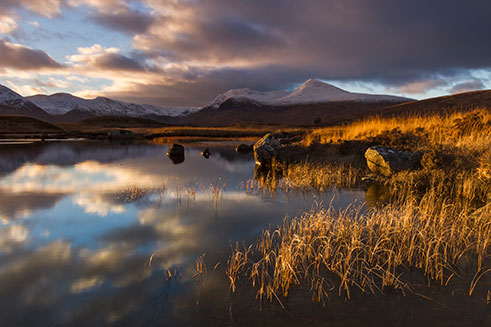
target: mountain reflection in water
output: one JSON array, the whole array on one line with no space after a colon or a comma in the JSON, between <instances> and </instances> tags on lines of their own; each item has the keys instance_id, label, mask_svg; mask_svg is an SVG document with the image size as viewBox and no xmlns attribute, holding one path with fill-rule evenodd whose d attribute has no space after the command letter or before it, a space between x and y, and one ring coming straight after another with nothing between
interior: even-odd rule
<instances>
[{"instance_id":1,"label":"mountain reflection in water","mask_svg":"<svg viewBox=\"0 0 491 327\"><path fill-rule=\"evenodd\" d=\"M86 326L126 325L135 326L161 325L216 324L211 314L226 301L228 285L223 273L225 263L213 269L218 262L225 262L232 244L238 241L252 242L265 227L279 225L286 215L292 217L320 202L330 202L342 208L355 199L364 200L363 192L334 191L323 194L276 194L246 191L244 184L255 176L253 154L241 155L234 152L234 143L205 144L212 154L207 161L200 153L205 146L186 145L186 160L175 166L165 155L168 144L116 144L84 141L17 144L0 144L0 326L20 326L77 325ZM196 278L196 260L203 255L208 274L200 283Z\"/></svg>"}]
</instances>

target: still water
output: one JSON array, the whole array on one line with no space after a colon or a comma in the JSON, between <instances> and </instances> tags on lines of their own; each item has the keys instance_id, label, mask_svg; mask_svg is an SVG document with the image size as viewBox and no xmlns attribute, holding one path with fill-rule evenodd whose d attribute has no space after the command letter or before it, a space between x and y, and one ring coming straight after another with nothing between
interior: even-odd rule
<instances>
[{"instance_id":1,"label":"still water","mask_svg":"<svg viewBox=\"0 0 491 327\"><path fill-rule=\"evenodd\" d=\"M335 190L323 193L271 193L249 187L254 178L254 162L252 154L242 155L235 153L233 143L186 144L185 161L175 165L165 156L168 144L121 144L85 141L64 142L0 143L0 326L174 326L226 324L228 285L223 271L232 245L237 241L248 244L255 240L264 228L281 224L285 216L293 217L319 203L331 203L337 207L344 207L353 201L364 202L364 192ZM208 160L199 154L205 147L210 149L211 155ZM201 259L204 264L201 276L197 274L196 263Z\"/></svg>"}]
</instances>

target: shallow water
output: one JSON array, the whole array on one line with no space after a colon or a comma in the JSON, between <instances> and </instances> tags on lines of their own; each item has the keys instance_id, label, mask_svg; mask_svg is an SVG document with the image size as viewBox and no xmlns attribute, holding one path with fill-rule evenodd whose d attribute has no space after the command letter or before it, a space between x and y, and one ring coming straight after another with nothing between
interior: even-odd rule
<instances>
[{"instance_id":1,"label":"shallow water","mask_svg":"<svg viewBox=\"0 0 491 327\"><path fill-rule=\"evenodd\" d=\"M319 203L328 203L341 208L354 201L364 202L364 192L334 190L323 193L271 193L248 187L255 176L253 154L241 155L234 152L234 143L187 144L184 163L174 165L165 155L169 144L124 144L82 141L64 142L37 142L0 144L0 325L57 326L70 325L91 326L128 325L132 326L217 325L216 312L227 302L228 284L223 272L232 244L238 241L248 244L258 237L265 227L280 225L285 216L293 217ZM197 275L196 262L201 257L205 265L203 274ZM206 147L210 148L211 157L207 160L199 154Z\"/></svg>"}]
</instances>

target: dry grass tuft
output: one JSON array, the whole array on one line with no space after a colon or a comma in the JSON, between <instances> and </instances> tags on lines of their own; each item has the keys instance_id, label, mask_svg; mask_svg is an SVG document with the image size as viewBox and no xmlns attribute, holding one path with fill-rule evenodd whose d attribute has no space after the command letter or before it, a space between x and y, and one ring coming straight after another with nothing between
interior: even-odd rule
<instances>
[{"instance_id":1,"label":"dry grass tuft","mask_svg":"<svg viewBox=\"0 0 491 327\"><path fill-rule=\"evenodd\" d=\"M296 285L310 285L313 300L324 302L332 293L349 298L354 290L370 294L390 290L414 293L414 282L420 283L421 279L447 286L456 280L467 283L469 296L473 293L478 285L491 271L491 114L489 110L479 109L468 113L398 118L373 118L344 126L315 129L305 137L304 144L309 150L307 159L288 164L278 163L273 167L279 172L266 175L274 187L325 189L332 186L356 186L368 172L363 159L364 150L370 145L383 145L411 151L423 150L425 154L421 169L397 173L388 178L377 179L390 190L389 204L369 209L352 208L340 212L331 208L314 210L292 220L286 220L279 228L265 230L257 242L246 248L236 247L229 259L227 273L232 291L237 289L239 281L250 280L256 289L258 299L279 300L280 295L287 296Z\"/></svg>"},{"instance_id":2,"label":"dry grass tuft","mask_svg":"<svg viewBox=\"0 0 491 327\"><path fill-rule=\"evenodd\" d=\"M449 200L443 200L433 192L417 202L415 197L410 198L401 206L389 206L364 212L353 208L339 212L332 208L314 210L292 220L285 220L284 224L275 230L265 230L256 243L245 249L236 248L229 260L227 274L233 291L237 289L239 279L249 279L256 288L258 298L272 300L282 295L286 297L293 287L302 283L310 284L313 300L324 302L332 293L349 298L354 289L369 294L390 290L413 292L412 282L417 273L443 286L448 284L452 278L468 278L465 273L471 272L470 278L475 277L468 285L470 295L474 289L476 278L488 270L491 253L491 209L489 205L477 211L455 205Z\"/></svg>"}]
</instances>

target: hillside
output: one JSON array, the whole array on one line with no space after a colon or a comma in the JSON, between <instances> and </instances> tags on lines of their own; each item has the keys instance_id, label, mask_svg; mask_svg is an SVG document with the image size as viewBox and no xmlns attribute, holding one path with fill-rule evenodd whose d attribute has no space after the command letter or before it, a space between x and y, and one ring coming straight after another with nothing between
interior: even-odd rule
<instances>
[{"instance_id":1,"label":"hillside","mask_svg":"<svg viewBox=\"0 0 491 327\"><path fill-rule=\"evenodd\" d=\"M479 107L491 108L491 90L484 90L422 100L395 104L391 101L375 101L371 102L349 101L336 101L324 103L319 103L287 105L269 105L241 98L230 98L226 100L217 108L209 107L193 114L174 121L180 124L189 125L212 126L221 126L232 125L241 123L258 124L297 125L310 125L314 123L332 125L360 119L375 115L390 116L436 112L443 112L455 110L467 111Z\"/></svg>"},{"instance_id":2,"label":"hillside","mask_svg":"<svg viewBox=\"0 0 491 327\"><path fill-rule=\"evenodd\" d=\"M44 133L49 133L64 132L61 128L51 124L31 117L17 116L0 116L0 134L21 134Z\"/></svg>"},{"instance_id":3,"label":"hillside","mask_svg":"<svg viewBox=\"0 0 491 327\"><path fill-rule=\"evenodd\" d=\"M59 124L68 130L76 130L80 131L100 129L134 128L156 128L168 126L166 124L144 118L132 117L101 116L103 117L94 117L82 120L76 123L64 124Z\"/></svg>"},{"instance_id":4,"label":"hillside","mask_svg":"<svg viewBox=\"0 0 491 327\"><path fill-rule=\"evenodd\" d=\"M383 114L388 114L392 115L400 113L434 113L457 110L460 111L466 111L478 108L482 108L491 109L491 90L482 90L451 95L403 103L389 106L383 109Z\"/></svg>"}]
</instances>

